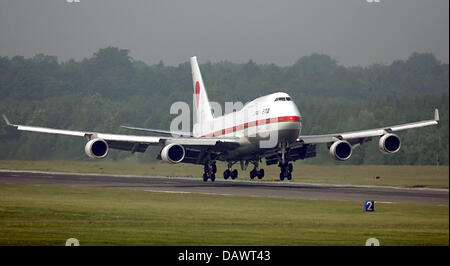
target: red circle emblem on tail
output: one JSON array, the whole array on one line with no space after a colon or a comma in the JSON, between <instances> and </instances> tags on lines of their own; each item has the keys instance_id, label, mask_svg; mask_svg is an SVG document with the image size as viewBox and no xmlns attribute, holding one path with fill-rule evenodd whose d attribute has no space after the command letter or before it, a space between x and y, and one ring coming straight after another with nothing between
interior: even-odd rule
<instances>
[{"instance_id":1,"label":"red circle emblem on tail","mask_svg":"<svg viewBox=\"0 0 450 266\"><path fill-rule=\"evenodd\" d=\"M195 86L196 102L197 108L199 103L200 89L200 85L198 81L197 81Z\"/></svg>"}]
</instances>

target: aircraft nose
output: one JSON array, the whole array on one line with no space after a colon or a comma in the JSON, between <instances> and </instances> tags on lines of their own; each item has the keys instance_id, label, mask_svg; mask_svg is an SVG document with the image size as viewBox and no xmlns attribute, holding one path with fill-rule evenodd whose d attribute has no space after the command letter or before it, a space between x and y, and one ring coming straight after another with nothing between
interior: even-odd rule
<instances>
[{"instance_id":1,"label":"aircraft nose","mask_svg":"<svg viewBox=\"0 0 450 266\"><path fill-rule=\"evenodd\" d=\"M296 105L292 102L290 107L286 108L287 114L286 118L285 116L286 123L279 123L283 126L281 126L281 131L284 132L284 138L290 143L296 141L301 131L301 122L302 118L300 113Z\"/></svg>"}]
</instances>

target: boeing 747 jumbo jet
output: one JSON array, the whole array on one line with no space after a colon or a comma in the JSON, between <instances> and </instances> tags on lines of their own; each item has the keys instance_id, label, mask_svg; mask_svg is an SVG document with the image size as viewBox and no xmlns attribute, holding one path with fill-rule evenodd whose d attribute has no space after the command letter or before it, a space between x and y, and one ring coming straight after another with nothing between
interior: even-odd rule
<instances>
[{"instance_id":1,"label":"boeing 747 jumbo jet","mask_svg":"<svg viewBox=\"0 0 450 266\"><path fill-rule=\"evenodd\" d=\"M109 149L116 149L137 152L145 152L149 146L158 146L162 148L157 158L169 163L188 163L204 165L203 179L206 183L208 179L214 182L217 170L216 161L222 161L227 162L227 168L223 173L224 179L235 179L239 176L237 169L232 169L234 164L239 162L243 172L250 163L254 166L250 173L251 179L264 177L264 170L260 167L264 158L267 165L279 164L280 172L280 180L291 180L292 176L293 166L291 162L316 156L316 144L326 144L333 159L340 161L348 160L351 156L354 148L365 143L375 137L379 137L379 150L386 154L392 154L398 152L401 145L400 138L392 132L439 124L439 112L435 108L434 119L374 129L350 132L321 135L301 135L302 118L296 105L288 94L280 92L260 97L244 105L241 110L218 117L213 117L211 109L196 57L191 57L190 61L191 65L194 91L194 105L197 120L191 133L130 127L125 128L142 131L157 133L164 136L150 136L124 135L84 131L77 131L11 124L3 114L4 122L18 130L75 136L86 138L85 152L89 157L99 159L107 157Z\"/></svg>"}]
</instances>

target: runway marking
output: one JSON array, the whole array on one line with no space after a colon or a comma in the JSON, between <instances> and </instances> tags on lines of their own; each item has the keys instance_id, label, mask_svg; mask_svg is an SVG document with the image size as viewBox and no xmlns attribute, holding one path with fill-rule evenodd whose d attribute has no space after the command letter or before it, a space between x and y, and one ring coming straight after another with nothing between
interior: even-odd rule
<instances>
[{"instance_id":1,"label":"runway marking","mask_svg":"<svg viewBox=\"0 0 450 266\"><path fill-rule=\"evenodd\" d=\"M176 191L158 190L144 190L142 191L153 192L169 193L178 194L196 194L213 195L229 196L233 196L233 194L216 193L200 192L196 192L180 191Z\"/></svg>"},{"instance_id":2,"label":"runway marking","mask_svg":"<svg viewBox=\"0 0 450 266\"><path fill-rule=\"evenodd\" d=\"M169 193L178 194L190 194L194 192L180 191L172 191L156 190L144 190L142 191L153 192Z\"/></svg>"}]
</instances>

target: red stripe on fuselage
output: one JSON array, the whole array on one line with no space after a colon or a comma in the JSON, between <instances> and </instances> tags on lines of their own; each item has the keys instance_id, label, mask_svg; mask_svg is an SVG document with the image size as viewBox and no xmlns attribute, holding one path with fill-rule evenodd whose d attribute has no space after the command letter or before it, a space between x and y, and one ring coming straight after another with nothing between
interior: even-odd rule
<instances>
[{"instance_id":1,"label":"red stripe on fuselage","mask_svg":"<svg viewBox=\"0 0 450 266\"><path fill-rule=\"evenodd\" d=\"M236 126L230 127L226 129L222 129L206 135L200 137L215 137L223 135L232 133L249 128L250 127L261 125L270 124L281 122L290 122L301 121L301 118L298 116L281 116L283 117L270 118L252 121L253 122L249 122Z\"/></svg>"}]
</instances>

